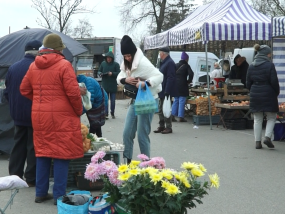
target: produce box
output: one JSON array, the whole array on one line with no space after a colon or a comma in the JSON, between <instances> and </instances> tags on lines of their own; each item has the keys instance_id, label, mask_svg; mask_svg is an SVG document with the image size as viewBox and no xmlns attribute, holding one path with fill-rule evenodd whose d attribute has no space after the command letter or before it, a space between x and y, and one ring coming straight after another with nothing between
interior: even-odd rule
<instances>
[{"instance_id":1,"label":"produce box","mask_svg":"<svg viewBox=\"0 0 285 214\"><path fill-rule=\"evenodd\" d=\"M223 120L225 121L225 124L227 129L236 130L245 130L246 128L247 119L245 118L235 118L233 119L227 119Z\"/></svg>"},{"instance_id":2,"label":"produce box","mask_svg":"<svg viewBox=\"0 0 285 214\"><path fill-rule=\"evenodd\" d=\"M193 115L193 121L195 125L208 125L210 124L210 120L209 115ZM211 116L212 122L212 124L218 124L218 123L220 119L220 115L213 115Z\"/></svg>"}]
</instances>

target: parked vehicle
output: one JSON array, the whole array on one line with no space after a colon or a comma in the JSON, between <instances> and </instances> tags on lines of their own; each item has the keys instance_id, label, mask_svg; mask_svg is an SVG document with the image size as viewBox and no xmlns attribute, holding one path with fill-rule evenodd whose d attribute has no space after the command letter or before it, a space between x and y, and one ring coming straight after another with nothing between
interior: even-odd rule
<instances>
[{"instance_id":1,"label":"parked vehicle","mask_svg":"<svg viewBox=\"0 0 285 214\"><path fill-rule=\"evenodd\" d=\"M189 56L189 60L188 62L190 66L194 73L194 75L192 83L193 86L198 85L202 82L206 82L207 81L205 77L206 77L207 73L206 64L206 53L204 52L186 52ZM216 55L210 52L207 53L208 63L208 68L209 74L214 68L214 63L218 61L219 59ZM177 63L181 60L181 56L182 52L180 51L170 51L170 57L175 61L173 62ZM160 66L160 58L158 55L157 67L159 68Z\"/></svg>"}]
</instances>

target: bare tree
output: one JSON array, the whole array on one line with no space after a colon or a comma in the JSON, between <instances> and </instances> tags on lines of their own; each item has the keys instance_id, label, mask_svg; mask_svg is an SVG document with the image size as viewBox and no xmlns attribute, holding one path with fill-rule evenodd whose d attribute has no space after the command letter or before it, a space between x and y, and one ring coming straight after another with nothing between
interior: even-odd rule
<instances>
[{"instance_id":1,"label":"bare tree","mask_svg":"<svg viewBox=\"0 0 285 214\"><path fill-rule=\"evenodd\" d=\"M91 24L88 19L84 18L79 20L79 24L74 28L73 34L74 38L83 38L90 37L88 38L92 37L92 33L93 27Z\"/></svg>"},{"instance_id":2,"label":"bare tree","mask_svg":"<svg viewBox=\"0 0 285 214\"><path fill-rule=\"evenodd\" d=\"M31 0L33 4L32 3L32 7L36 9L40 14L43 19L37 18L37 23L41 26L50 29L57 30L60 32L64 32L65 28L70 28L69 24L71 24L71 19L70 19L72 15L83 13L95 13L94 9L87 9L86 6L81 6L82 0Z\"/></svg>"},{"instance_id":3,"label":"bare tree","mask_svg":"<svg viewBox=\"0 0 285 214\"><path fill-rule=\"evenodd\" d=\"M148 23L146 27L151 34L156 34L162 32L163 30L167 30L178 23L182 20L179 16L185 17L185 13L188 11L185 4L183 4L189 0L122 0L122 3L120 7L121 22L125 28L126 32L130 32L135 29L139 26L143 24ZM155 65L157 58L158 50L153 51L152 61ZM183 7L183 12L180 8L181 4Z\"/></svg>"},{"instance_id":4,"label":"bare tree","mask_svg":"<svg viewBox=\"0 0 285 214\"><path fill-rule=\"evenodd\" d=\"M252 4L251 4L253 8L262 13L268 16L274 17L275 16L284 16L285 14L285 5L284 1L280 0L251 0Z\"/></svg>"}]
</instances>

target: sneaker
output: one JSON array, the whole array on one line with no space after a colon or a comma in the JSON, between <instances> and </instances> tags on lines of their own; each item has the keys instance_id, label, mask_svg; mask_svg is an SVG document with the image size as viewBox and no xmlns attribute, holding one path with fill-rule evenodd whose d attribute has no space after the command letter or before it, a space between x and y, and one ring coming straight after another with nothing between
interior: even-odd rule
<instances>
[{"instance_id":1,"label":"sneaker","mask_svg":"<svg viewBox=\"0 0 285 214\"><path fill-rule=\"evenodd\" d=\"M28 186L31 187L35 187L35 183L31 182L29 182L31 183L27 182Z\"/></svg>"},{"instance_id":2,"label":"sneaker","mask_svg":"<svg viewBox=\"0 0 285 214\"><path fill-rule=\"evenodd\" d=\"M106 120L109 119L107 114L106 116L105 114L105 118Z\"/></svg>"},{"instance_id":3,"label":"sneaker","mask_svg":"<svg viewBox=\"0 0 285 214\"><path fill-rule=\"evenodd\" d=\"M171 118L172 116L172 122L176 122L178 121L174 118L176 117L172 115Z\"/></svg>"},{"instance_id":4,"label":"sneaker","mask_svg":"<svg viewBox=\"0 0 285 214\"><path fill-rule=\"evenodd\" d=\"M155 131L154 129L154 133L160 133L166 128L164 127L158 127Z\"/></svg>"},{"instance_id":5,"label":"sneaker","mask_svg":"<svg viewBox=\"0 0 285 214\"><path fill-rule=\"evenodd\" d=\"M53 196L50 194L45 195L47 196L36 196L35 199L35 203L41 203L45 201L53 199Z\"/></svg>"},{"instance_id":6,"label":"sneaker","mask_svg":"<svg viewBox=\"0 0 285 214\"><path fill-rule=\"evenodd\" d=\"M114 119L117 118L113 115L111 116L113 120Z\"/></svg>"}]
</instances>

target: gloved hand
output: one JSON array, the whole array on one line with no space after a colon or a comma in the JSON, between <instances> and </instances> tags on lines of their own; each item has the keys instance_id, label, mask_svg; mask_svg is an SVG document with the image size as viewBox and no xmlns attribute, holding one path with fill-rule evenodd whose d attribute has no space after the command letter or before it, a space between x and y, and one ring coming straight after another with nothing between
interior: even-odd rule
<instances>
[{"instance_id":1,"label":"gloved hand","mask_svg":"<svg viewBox=\"0 0 285 214\"><path fill-rule=\"evenodd\" d=\"M165 93L165 96L168 100L170 95L167 93Z\"/></svg>"}]
</instances>

